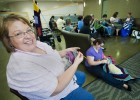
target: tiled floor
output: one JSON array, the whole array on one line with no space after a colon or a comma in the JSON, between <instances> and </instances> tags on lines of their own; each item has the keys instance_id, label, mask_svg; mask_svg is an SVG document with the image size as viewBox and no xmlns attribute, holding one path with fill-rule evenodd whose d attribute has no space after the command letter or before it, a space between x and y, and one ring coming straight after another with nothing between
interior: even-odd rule
<instances>
[{"instance_id":1,"label":"tiled floor","mask_svg":"<svg viewBox=\"0 0 140 100\"><path fill-rule=\"evenodd\" d=\"M107 55L112 55L116 60L117 64L120 64L121 63L138 52L140 51L140 40L136 40L135 38L122 38L118 36L119 37L106 38L105 41L105 47L108 49L104 52L106 56ZM0 100L20 100L20 99L11 93L10 94L9 89L7 85L6 78L6 65L8 61L9 55L5 50L4 47L3 48L1 41L0 43ZM79 69L85 72L87 77L86 83L84 85L88 84L90 82L94 79L94 77L88 74L85 70L83 65L81 65L80 64ZM61 50L61 49L65 48L65 43L63 40L62 43L56 43L57 47L56 48L57 50Z\"/></svg>"}]
</instances>

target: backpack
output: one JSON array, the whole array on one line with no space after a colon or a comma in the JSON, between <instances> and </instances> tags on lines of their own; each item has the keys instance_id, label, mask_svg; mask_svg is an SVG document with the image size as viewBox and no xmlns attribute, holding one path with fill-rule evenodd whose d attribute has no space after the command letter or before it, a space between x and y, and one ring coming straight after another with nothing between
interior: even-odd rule
<instances>
[{"instance_id":1,"label":"backpack","mask_svg":"<svg viewBox=\"0 0 140 100\"><path fill-rule=\"evenodd\" d=\"M140 31L133 30L131 36L137 38L135 39L140 39Z\"/></svg>"}]
</instances>

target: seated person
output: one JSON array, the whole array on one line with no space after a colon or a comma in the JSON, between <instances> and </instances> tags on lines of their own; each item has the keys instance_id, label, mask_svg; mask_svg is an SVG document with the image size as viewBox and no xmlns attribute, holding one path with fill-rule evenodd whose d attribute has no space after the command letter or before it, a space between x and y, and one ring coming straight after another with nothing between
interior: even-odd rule
<instances>
[{"instance_id":1,"label":"seated person","mask_svg":"<svg viewBox=\"0 0 140 100\"><path fill-rule=\"evenodd\" d=\"M134 19L131 14L131 12L128 12L127 18L126 19L123 25L123 28L129 31L129 33L134 23Z\"/></svg>"},{"instance_id":2,"label":"seated person","mask_svg":"<svg viewBox=\"0 0 140 100\"><path fill-rule=\"evenodd\" d=\"M57 25L55 20L53 19L56 17L52 16L51 17L49 22L49 26L51 30L51 31L55 31L57 29Z\"/></svg>"},{"instance_id":3,"label":"seated person","mask_svg":"<svg viewBox=\"0 0 140 100\"><path fill-rule=\"evenodd\" d=\"M59 17L56 22L57 23L57 27L60 31L61 30L64 28L65 22L64 18L61 16L60 15L60 19Z\"/></svg>"},{"instance_id":4,"label":"seated person","mask_svg":"<svg viewBox=\"0 0 140 100\"><path fill-rule=\"evenodd\" d=\"M89 34L91 39L94 40L96 38L97 38L98 35L93 28L92 30L90 26L91 25L92 17L90 15L86 15L88 16L85 16L83 21L84 23L84 25L81 29L79 33L88 34Z\"/></svg>"},{"instance_id":5,"label":"seated person","mask_svg":"<svg viewBox=\"0 0 140 100\"><path fill-rule=\"evenodd\" d=\"M94 31L94 34L95 32L98 36L96 37L104 36L104 29L100 23L100 22L96 17L95 19L93 14L90 15L92 18L90 26L90 29Z\"/></svg>"},{"instance_id":6,"label":"seated person","mask_svg":"<svg viewBox=\"0 0 140 100\"><path fill-rule=\"evenodd\" d=\"M125 21L125 22L134 24L134 19L131 12L128 12L127 17Z\"/></svg>"},{"instance_id":7,"label":"seated person","mask_svg":"<svg viewBox=\"0 0 140 100\"><path fill-rule=\"evenodd\" d=\"M113 35L114 31L114 29L111 24L107 21L107 14L105 14L102 16L102 20L99 22L103 25L102 26L105 30L105 31L109 37L110 36Z\"/></svg>"},{"instance_id":8,"label":"seated person","mask_svg":"<svg viewBox=\"0 0 140 100\"><path fill-rule=\"evenodd\" d=\"M65 29L67 31L74 32L75 28L71 25L71 19L67 18L66 20L66 24Z\"/></svg>"},{"instance_id":9,"label":"seated person","mask_svg":"<svg viewBox=\"0 0 140 100\"><path fill-rule=\"evenodd\" d=\"M100 36L105 36L105 30L99 20L96 18L93 23L94 23L92 27L95 29Z\"/></svg>"},{"instance_id":10,"label":"seated person","mask_svg":"<svg viewBox=\"0 0 140 100\"><path fill-rule=\"evenodd\" d=\"M78 16L78 23L77 28L78 26L78 33L80 31L84 24L83 23L83 16L79 15L81 16Z\"/></svg>"},{"instance_id":11,"label":"seated person","mask_svg":"<svg viewBox=\"0 0 140 100\"><path fill-rule=\"evenodd\" d=\"M58 51L54 50L48 45L39 41L37 41L33 30L27 19L18 15L12 14L11 14L4 18L3 19L0 29L0 36L3 44L7 50L11 55L9 61L7 65L7 79L9 87L15 90L16 90L22 95L26 97L30 100L61 100L59 99L68 100L76 100L74 99L80 100L84 99L85 100L92 100L94 99L92 95L81 87L79 87L80 84L80 86L84 83L85 77L84 75L81 71L80 73L76 71L78 67L78 66L83 60L83 54L79 51L71 66L65 70L65 66L62 60L62 58L66 56L67 52L72 51L79 49L78 47L69 48L61 51Z\"/></svg>"},{"instance_id":12,"label":"seated person","mask_svg":"<svg viewBox=\"0 0 140 100\"><path fill-rule=\"evenodd\" d=\"M113 27L114 26L116 29L116 36L120 35L119 34L119 31L122 27L122 23L119 23L122 21L118 18L118 14L120 13L116 12L115 12L111 18L110 16L110 21Z\"/></svg>"},{"instance_id":13,"label":"seated person","mask_svg":"<svg viewBox=\"0 0 140 100\"><path fill-rule=\"evenodd\" d=\"M97 40L93 41L93 46L92 46L87 50L86 54L87 58L85 62L85 65L88 72L94 75L103 80L107 83L115 87L119 88L123 88L129 91L131 91L131 87L127 84L125 83L128 81L132 79L134 79L128 74L127 73L128 72L122 68L116 67L114 67L118 70L121 70L120 73L121 71L127 72L125 73L121 74L123 73L115 74L117 73L111 73L111 71L109 68L109 72L104 69L107 69L106 64L110 65L109 64L108 62L107 58L108 59L104 54L101 48L101 46L104 42L100 39L95 39ZM128 76L126 77L124 79L124 76ZM113 77L116 76L118 77ZM115 66L114 64L113 66Z\"/></svg>"}]
</instances>

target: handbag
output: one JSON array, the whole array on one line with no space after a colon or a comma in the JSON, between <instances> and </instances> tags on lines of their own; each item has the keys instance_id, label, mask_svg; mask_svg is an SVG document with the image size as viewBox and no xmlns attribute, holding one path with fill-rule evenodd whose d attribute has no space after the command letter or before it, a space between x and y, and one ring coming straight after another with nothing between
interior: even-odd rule
<instances>
[{"instance_id":1,"label":"handbag","mask_svg":"<svg viewBox=\"0 0 140 100\"><path fill-rule=\"evenodd\" d=\"M140 31L134 30L133 29L131 36L137 38L135 39L140 39Z\"/></svg>"}]
</instances>

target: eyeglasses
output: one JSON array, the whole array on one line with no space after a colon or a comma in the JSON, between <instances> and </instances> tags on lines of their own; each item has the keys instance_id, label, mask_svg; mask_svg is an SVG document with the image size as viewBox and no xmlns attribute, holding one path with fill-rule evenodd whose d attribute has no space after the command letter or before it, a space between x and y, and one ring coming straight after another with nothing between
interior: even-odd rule
<instances>
[{"instance_id":1,"label":"eyeglasses","mask_svg":"<svg viewBox=\"0 0 140 100\"><path fill-rule=\"evenodd\" d=\"M30 34L34 34L34 30L31 28L29 29L25 32L22 32L22 31L15 34L16 35L10 36L9 35L10 38L15 37L19 39L19 38L23 38L26 34L26 33L32 35Z\"/></svg>"}]
</instances>

